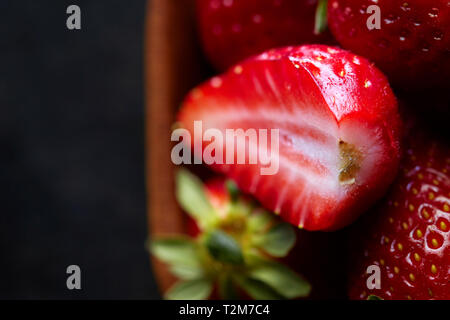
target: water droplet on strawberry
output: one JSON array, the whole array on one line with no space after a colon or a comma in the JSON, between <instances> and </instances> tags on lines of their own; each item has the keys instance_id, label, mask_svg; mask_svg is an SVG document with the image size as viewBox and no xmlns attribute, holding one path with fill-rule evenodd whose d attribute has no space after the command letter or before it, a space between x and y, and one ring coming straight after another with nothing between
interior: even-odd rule
<instances>
[{"instance_id":1,"label":"water droplet on strawberry","mask_svg":"<svg viewBox=\"0 0 450 320\"><path fill-rule=\"evenodd\" d=\"M435 30L432 34L434 40L438 41L442 40L443 36L443 32L439 30Z\"/></svg>"},{"instance_id":2,"label":"water droplet on strawberry","mask_svg":"<svg viewBox=\"0 0 450 320\"><path fill-rule=\"evenodd\" d=\"M389 15L388 17L384 19L385 24L389 25L390 24L394 23L395 17L393 15Z\"/></svg>"},{"instance_id":3,"label":"water droplet on strawberry","mask_svg":"<svg viewBox=\"0 0 450 320\"><path fill-rule=\"evenodd\" d=\"M424 42L425 43L422 43L421 47L423 52L429 52L430 48L430 45L428 43Z\"/></svg>"},{"instance_id":4,"label":"water droplet on strawberry","mask_svg":"<svg viewBox=\"0 0 450 320\"><path fill-rule=\"evenodd\" d=\"M437 8L432 8L428 15L429 15L430 18L437 18L439 13L439 9Z\"/></svg>"},{"instance_id":5,"label":"water droplet on strawberry","mask_svg":"<svg viewBox=\"0 0 450 320\"><path fill-rule=\"evenodd\" d=\"M399 40L402 41L404 41L409 37L410 33L407 29L402 29L400 32L399 36Z\"/></svg>"},{"instance_id":6,"label":"water droplet on strawberry","mask_svg":"<svg viewBox=\"0 0 450 320\"><path fill-rule=\"evenodd\" d=\"M405 2L401 5L401 9L406 12L410 11L411 9L411 8L407 2Z\"/></svg>"}]
</instances>

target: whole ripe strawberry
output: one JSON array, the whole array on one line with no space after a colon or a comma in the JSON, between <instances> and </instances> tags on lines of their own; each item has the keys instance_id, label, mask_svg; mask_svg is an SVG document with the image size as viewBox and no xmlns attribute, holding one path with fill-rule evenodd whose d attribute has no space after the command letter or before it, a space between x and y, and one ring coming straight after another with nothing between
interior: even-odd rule
<instances>
[{"instance_id":1,"label":"whole ripe strawberry","mask_svg":"<svg viewBox=\"0 0 450 320\"><path fill-rule=\"evenodd\" d=\"M450 76L450 36L448 32L450 28L450 2L444 0L329 0L328 9L328 22L331 30L337 41L344 47L375 62L378 67L385 72L391 81L404 89L439 86L448 86L448 80ZM380 29L368 30L367 21L374 11L366 11L372 5L377 5L380 9Z\"/></svg>"},{"instance_id":2,"label":"whole ripe strawberry","mask_svg":"<svg viewBox=\"0 0 450 320\"><path fill-rule=\"evenodd\" d=\"M213 179L205 185L197 178L186 170L182 170L177 173L176 186L176 193L179 204L189 216L188 223L189 237L182 235L154 238L150 246L151 252L168 265L170 269L180 280L164 295L169 299L231 299L242 298L265 299L290 299L308 296L311 290L310 284L288 266L279 260L290 252L296 241L294 229L288 224L282 222L262 208L249 198L241 195L232 182L221 179Z\"/></svg>"},{"instance_id":3,"label":"whole ripe strawberry","mask_svg":"<svg viewBox=\"0 0 450 320\"><path fill-rule=\"evenodd\" d=\"M179 126L187 131L192 138L189 143L201 146L203 151L217 149L212 167L233 179L242 191L253 195L266 207L294 225L307 230L333 230L347 225L383 195L397 172L399 156L399 119L396 100L385 77L365 59L343 50L321 45L312 45L271 50L236 66L223 75L214 78L195 89L188 95L178 115ZM196 121L201 121L204 133L210 128L220 132L225 139L207 143L194 130ZM249 157L250 152L268 155L272 163L278 163L279 167L264 171L268 166L261 160L251 163ZM267 144L249 138L247 130L267 130ZM245 139L246 144L237 143L227 149L226 129L235 129L233 138ZM277 151L271 143L276 138L280 145ZM238 161L238 156L246 156L244 163Z\"/></svg>"},{"instance_id":4,"label":"whole ripe strawberry","mask_svg":"<svg viewBox=\"0 0 450 320\"><path fill-rule=\"evenodd\" d=\"M374 295L384 299L450 299L450 149L445 145L426 137L422 134L414 134L410 139L406 154L401 166L400 174L380 208L355 225L355 233L351 242L354 252L354 258L351 263L349 294L351 299L366 299L368 295ZM381 278L380 289L369 290L366 285L366 280L370 275L365 272L370 265L378 265L381 270Z\"/></svg>"},{"instance_id":5,"label":"whole ripe strawberry","mask_svg":"<svg viewBox=\"0 0 450 320\"><path fill-rule=\"evenodd\" d=\"M318 0L197 0L197 14L200 34L204 49L209 59L217 69L224 70L234 64L250 56L275 47L308 43L329 43L332 38L327 31L315 35L315 17L318 6Z\"/></svg>"}]
</instances>

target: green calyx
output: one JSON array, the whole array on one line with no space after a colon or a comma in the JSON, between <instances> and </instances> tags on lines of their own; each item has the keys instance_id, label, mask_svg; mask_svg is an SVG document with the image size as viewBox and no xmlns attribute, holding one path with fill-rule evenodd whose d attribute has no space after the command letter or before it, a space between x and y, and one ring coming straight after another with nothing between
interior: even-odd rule
<instances>
[{"instance_id":1,"label":"green calyx","mask_svg":"<svg viewBox=\"0 0 450 320\"><path fill-rule=\"evenodd\" d=\"M206 234L206 236L204 240L204 244L207 249L209 255L216 261L220 263L234 265L240 265L244 264L244 258L240 244L232 237L223 231L216 229Z\"/></svg>"},{"instance_id":2,"label":"green calyx","mask_svg":"<svg viewBox=\"0 0 450 320\"><path fill-rule=\"evenodd\" d=\"M181 207L195 220L202 232L195 238L182 235L154 239L148 244L152 254L168 265L173 274L180 279L164 296L168 299L208 299L215 288L217 293L221 299L236 299L242 291L254 299L290 299L308 296L311 289L310 284L298 274L274 259L286 256L295 244L296 236L293 227L281 221L274 215L259 207L252 201L241 195L233 181L226 181L226 188L231 199L219 214L209 201L201 181L186 170L180 170L176 177L176 196Z\"/></svg>"},{"instance_id":3,"label":"green calyx","mask_svg":"<svg viewBox=\"0 0 450 320\"><path fill-rule=\"evenodd\" d=\"M327 27L327 12L328 0L319 0L318 5L316 11L315 19L314 34L318 35L325 31Z\"/></svg>"}]
</instances>

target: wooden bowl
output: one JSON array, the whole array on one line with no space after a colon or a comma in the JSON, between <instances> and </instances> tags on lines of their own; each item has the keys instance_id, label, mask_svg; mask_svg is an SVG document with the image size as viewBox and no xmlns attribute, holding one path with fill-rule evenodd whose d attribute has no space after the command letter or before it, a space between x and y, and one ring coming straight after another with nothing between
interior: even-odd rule
<instances>
[{"instance_id":1,"label":"wooden bowl","mask_svg":"<svg viewBox=\"0 0 450 320\"><path fill-rule=\"evenodd\" d=\"M175 1L161 0L149 0L147 7L147 19L145 37L145 49L146 131L146 156L148 204L148 216L149 228L151 235L158 235L177 234L185 231L184 217L176 203L174 196L174 166L171 161L170 154L172 145L170 141L171 131L177 109L186 93L200 82L207 77L209 68L201 53L196 34L193 0L179 0ZM161 263L152 258L152 264L159 288L163 292L172 285L175 279Z\"/></svg>"}]
</instances>

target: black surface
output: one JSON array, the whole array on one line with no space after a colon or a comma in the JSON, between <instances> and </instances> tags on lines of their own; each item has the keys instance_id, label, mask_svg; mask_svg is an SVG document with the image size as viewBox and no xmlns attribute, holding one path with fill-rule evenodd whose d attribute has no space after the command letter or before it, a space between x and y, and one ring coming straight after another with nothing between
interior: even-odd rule
<instances>
[{"instance_id":1,"label":"black surface","mask_svg":"<svg viewBox=\"0 0 450 320\"><path fill-rule=\"evenodd\" d=\"M0 5L0 177L1 181L0 226L0 298L124 298L137 299L158 297L144 245L146 234L144 162L144 137L142 72L145 0L92 0L88 1L20 0L1 0ZM69 4L78 4L82 11L82 31L69 31L66 27L66 9ZM82 270L82 291L69 291L66 287L66 266L78 264Z\"/></svg>"}]
</instances>

